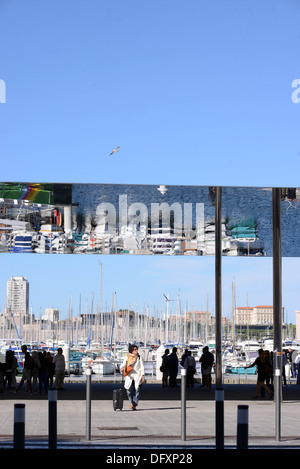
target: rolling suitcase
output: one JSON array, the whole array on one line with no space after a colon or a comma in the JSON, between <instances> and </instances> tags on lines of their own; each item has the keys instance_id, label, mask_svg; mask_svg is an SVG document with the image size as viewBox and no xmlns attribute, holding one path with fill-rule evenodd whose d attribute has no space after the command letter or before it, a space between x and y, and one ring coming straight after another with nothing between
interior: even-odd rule
<instances>
[{"instance_id":1,"label":"rolling suitcase","mask_svg":"<svg viewBox=\"0 0 300 469\"><path fill-rule=\"evenodd\" d=\"M119 388L121 389L114 389L113 392L113 408L115 412L117 409L122 410L123 408L123 399L124 401L123 389Z\"/></svg>"}]
</instances>

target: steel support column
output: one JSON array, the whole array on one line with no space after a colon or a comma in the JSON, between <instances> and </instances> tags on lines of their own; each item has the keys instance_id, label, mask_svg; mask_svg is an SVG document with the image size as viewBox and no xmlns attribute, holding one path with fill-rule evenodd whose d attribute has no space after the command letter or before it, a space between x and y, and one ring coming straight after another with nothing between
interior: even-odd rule
<instances>
[{"instance_id":1,"label":"steel support column","mask_svg":"<svg viewBox=\"0 0 300 469\"><path fill-rule=\"evenodd\" d=\"M215 335L216 349L215 353L216 373L216 386L222 386L222 240L221 236L222 214L222 187L216 187L215 208Z\"/></svg>"},{"instance_id":2,"label":"steel support column","mask_svg":"<svg viewBox=\"0 0 300 469\"><path fill-rule=\"evenodd\" d=\"M273 313L274 347L274 360L276 364L274 380L275 388L274 386L276 414L275 428L276 432L276 439L280 441L281 407L282 379L282 323L283 319L282 314L282 263L281 240L281 188L272 188L272 210L273 232Z\"/></svg>"}]
</instances>

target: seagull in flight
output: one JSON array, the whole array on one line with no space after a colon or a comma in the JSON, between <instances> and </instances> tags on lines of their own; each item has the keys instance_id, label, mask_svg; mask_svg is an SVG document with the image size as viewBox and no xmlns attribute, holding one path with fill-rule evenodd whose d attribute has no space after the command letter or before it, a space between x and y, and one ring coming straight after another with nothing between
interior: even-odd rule
<instances>
[{"instance_id":1,"label":"seagull in flight","mask_svg":"<svg viewBox=\"0 0 300 469\"><path fill-rule=\"evenodd\" d=\"M118 152L120 147L119 146L114 149L113 150L110 154L111 155L115 154L114 153Z\"/></svg>"}]
</instances>

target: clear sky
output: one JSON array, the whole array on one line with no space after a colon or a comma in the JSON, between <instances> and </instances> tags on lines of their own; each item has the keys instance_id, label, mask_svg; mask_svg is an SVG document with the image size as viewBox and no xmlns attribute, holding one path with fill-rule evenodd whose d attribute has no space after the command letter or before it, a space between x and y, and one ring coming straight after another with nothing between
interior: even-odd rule
<instances>
[{"instance_id":1,"label":"clear sky","mask_svg":"<svg viewBox=\"0 0 300 469\"><path fill-rule=\"evenodd\" d=\"M293 81L300 79L299 56L300 37L299 26L300 5L298 0L227 0L152 1L70 0L0 0L0 79L6 84L6 100L0 104L0 133L1 181L109 183L299 187L300 151L300 104L292 101ZM2 254L0 260L0 306L4 305L6 284L11 275L25 275L30 282L30 302L35 313L49 306L56 306L65 312L71 299L77 309L80 293L82 305L94 295L99 303L100 261L103 269L103 303L110 305L112 294L116 291L118 307L164 307L163 292L176 299L180 289L181 304L198 309L206 308L207 294L212 310L214 302L214 258L163 258L140 256L59 256ZM231 283L235 280L237 305L245 305L272 304L272 259L223 258L223 298L225 315L231 308ZM288 312L288 322L294 322L294 312L299 308L299 259L285 259L283 263L283 304ZM120 152L113 157L107 157L115 146L120 146Z\"/></svg>"}]
</instances>

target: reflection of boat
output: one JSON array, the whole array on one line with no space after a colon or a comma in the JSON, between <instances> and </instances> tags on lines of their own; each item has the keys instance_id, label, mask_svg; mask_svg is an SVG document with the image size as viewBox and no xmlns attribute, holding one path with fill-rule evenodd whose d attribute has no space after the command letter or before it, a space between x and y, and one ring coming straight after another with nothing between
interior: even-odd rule
<instances>
[{"instance_id":1,"label":"reflection of boat","mask_svg":"<svg viewBox=\"0 0 300 469\"><path fill-rule=\"evenodd\" d=\"M234 224L228 226L229 231L231 238L230 244L227 248L227 256L241 256L245 255L252 256L259 256L264 255L264 246L262 242L258 239L257 232L257 225L254 219L250 218Z\"/></svg>"},{"instance_id":2,"label":"reflection of boat","mask_svg":"<svg viewBox=\"0 0 300 469\"><path fill-rule=\"evenodd\" d=\"M32 233L24 232L20 233L15 233L13 237L11 242L11 246L9 250L9 252L20 253L28 253L33 252L33 248L32 243L33 238Z\"/></svg>"}]
</instances>

